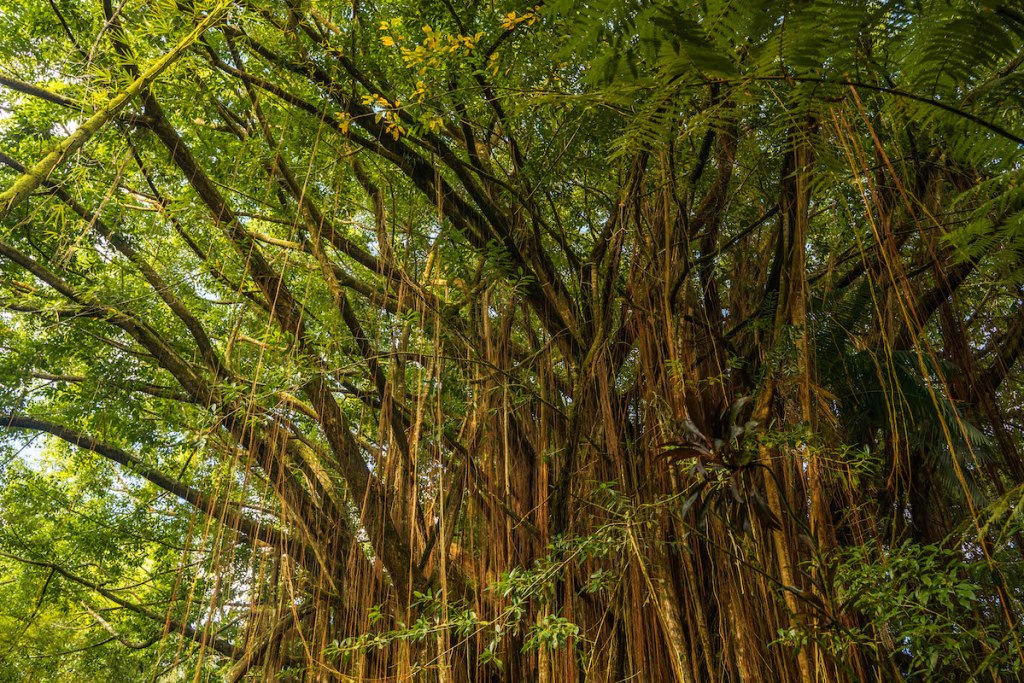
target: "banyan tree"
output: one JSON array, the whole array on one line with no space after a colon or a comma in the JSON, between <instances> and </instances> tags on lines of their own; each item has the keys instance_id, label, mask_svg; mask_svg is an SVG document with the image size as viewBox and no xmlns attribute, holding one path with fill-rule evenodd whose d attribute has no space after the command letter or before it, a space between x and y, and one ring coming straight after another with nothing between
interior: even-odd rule
<instances>
[{"instance_id":1,"label":"banyan tree","mask_svg":"<svg viewBox=\"0 0 1024 683\"><path fill-rule=\"evenodd\" d=\"M2 681L677 681L1016 680L1024 664L1022 537L1024 380L1016 363L1024 347L1024 10L1009 0L554 0L535 5L495 0L4 0L0 21L0 673Z\"/></svg>"}]
</instances>

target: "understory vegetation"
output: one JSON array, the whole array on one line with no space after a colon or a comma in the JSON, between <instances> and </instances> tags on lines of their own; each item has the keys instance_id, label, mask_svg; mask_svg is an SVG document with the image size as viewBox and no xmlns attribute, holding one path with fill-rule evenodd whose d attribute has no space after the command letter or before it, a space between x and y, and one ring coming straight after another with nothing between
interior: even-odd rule
<instances>
[{"instance_id":1,"label":"understory vegetation","mask_svg":"<svg viewBox=\"0 0 1024 683\"><path fill-rule=\"evenodd\" d=\"M0 17L0 681L308 681L541 682L1000 681L1024 678L1024 443L1024 310L1024 9L1002 0L465 0L3 0Z\"/></svg>"}]
</instances>

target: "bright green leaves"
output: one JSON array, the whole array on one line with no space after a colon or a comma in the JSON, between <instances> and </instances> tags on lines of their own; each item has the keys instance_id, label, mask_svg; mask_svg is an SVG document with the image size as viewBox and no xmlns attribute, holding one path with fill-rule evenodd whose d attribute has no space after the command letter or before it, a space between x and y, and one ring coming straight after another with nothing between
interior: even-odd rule
<instances>
[{"instance_id":1,"label":"bright green leaves","mask_svg":"<svg viewBox=\"0 0 1024 683\"><path fill-rule=\"evenodd\" d=\"M856 609L870 621L867 626L844 629L833 634L808 632L804 636L823 637L831 650L855 645L871 647L890 654L895 663L906 657L907 676L930 678L952 669L967 666L976 659L975 648L980 648L995 655L986 660L976 674L1017 669L1020 663L1005 642L1002 629L970 627L972 611L978 608L978 597L992 588L983 585L992 579L982 565L965 561L954 553L931 546L903 544L884 551L870 546L848 548L836 561L831 571L837 601ZM870 627L871 623L889 623L894 643L906 645L894 651L880 639L880 634ZM783 641L791 640L793 635L783 635Z\"/></svg>"}]
</instances>

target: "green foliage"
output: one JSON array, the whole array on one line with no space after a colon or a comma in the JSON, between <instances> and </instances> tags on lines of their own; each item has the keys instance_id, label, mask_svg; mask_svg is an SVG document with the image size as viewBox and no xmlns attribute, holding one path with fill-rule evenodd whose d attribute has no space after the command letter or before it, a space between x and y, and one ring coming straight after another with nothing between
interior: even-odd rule
<instances>
[{"instance_id":1,"label":"green foliage","mask_svg":"<svg viewBox=\"0 0 1024 683\"><path fill-rule=\"evenodd\" d=\"M904 671L908 680L955 680L987 678L1014 678L1020 674L1021 661L1008 645L1014 636L1001 627L975 626L974 611L995 606L982 598L992 592L991 575L983 562L965 560L959 553L933 546L905 544L884 549L873 544L846 548L828 564L828 571L836 602L860 614L862 622L854 624L836 620L780 633L780 642L801 647L811 639L820 642L839 659L845 658L852 648L866 648L889 655L894 667Z\"/></svg>"}]
</instances>

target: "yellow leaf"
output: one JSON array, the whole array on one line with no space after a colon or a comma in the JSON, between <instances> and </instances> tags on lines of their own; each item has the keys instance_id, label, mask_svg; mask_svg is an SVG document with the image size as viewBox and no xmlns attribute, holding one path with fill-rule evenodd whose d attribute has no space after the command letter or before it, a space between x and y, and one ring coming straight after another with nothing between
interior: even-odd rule
<instances>
[{"instance_id":1,"label":"yellow leaf","mask_svg":"<svg viewBox=\"0 0 1024 683\"><path fill-rule=\"evenodd\" d=\"M343 134L348 134L349 128L351 121L351 116L346 112L340 112L335 115L338 120L340 129Z\"/></svg>"}]
</instances>

